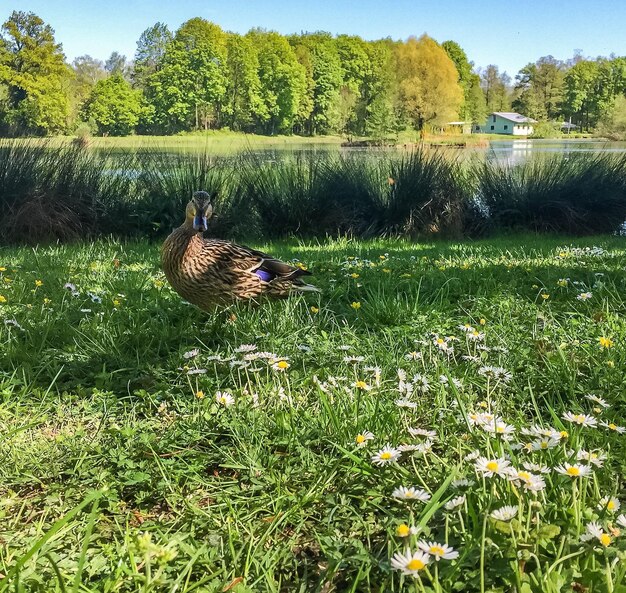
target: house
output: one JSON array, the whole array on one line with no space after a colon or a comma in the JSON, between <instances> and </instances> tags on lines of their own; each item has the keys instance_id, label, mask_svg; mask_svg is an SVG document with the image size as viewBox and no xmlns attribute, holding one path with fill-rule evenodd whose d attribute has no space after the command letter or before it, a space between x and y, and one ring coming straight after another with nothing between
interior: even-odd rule
<instances>
[{"instance_id":1,"label":"house","mask_svg":"<svg viewBox=\"0 0 626 593\"><path fill-rule=\"evenodd\" d=\"M520 136L527 136L533 133L533 124L538 121L514 112L494 112L488 115L485 125L480 126L476 125L473 131L483 133L500 134Z\"/></svg>"}]
</instances>

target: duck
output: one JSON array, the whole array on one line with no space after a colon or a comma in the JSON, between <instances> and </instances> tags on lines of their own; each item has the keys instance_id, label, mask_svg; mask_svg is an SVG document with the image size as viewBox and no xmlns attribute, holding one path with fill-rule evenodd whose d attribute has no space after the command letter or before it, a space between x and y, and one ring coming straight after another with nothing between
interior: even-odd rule
<instances>
[{"instance_id":1,"label":"duck","mask_svg":"<svg viewBox=\"0 0 626 593\"><path fill-rule=\"evenodd\" d=\"M311 275L310 271L284 262L260 251L224 240L203 237L208 227L208 221L213 214L213 202L218 192L195 191L186 207L184 222L169 235L163 243L161 255L163 270L170 285L183 299L203 310L209 311L223 305L228 305L241 301L255 301L266 295L270 297L287 297L295 293L320 292L318 288L303 281L302 277Z\"/></svg>"}]
</instances>

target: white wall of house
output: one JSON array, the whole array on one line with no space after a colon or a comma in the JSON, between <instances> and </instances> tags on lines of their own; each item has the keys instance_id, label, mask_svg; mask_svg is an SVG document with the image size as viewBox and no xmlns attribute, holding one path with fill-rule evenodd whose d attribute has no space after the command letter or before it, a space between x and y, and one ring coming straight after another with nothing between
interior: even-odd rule
<instances>
[{"instance_id":1,"label":"white wall of house","mask_svg":"<svg viewBox=\"0 0 626 593\"><path fill-rule=\"evenodd\" d=\"M480 131L484 133L501 134L520 136L527 136L533 133L533 127L531 123L517 123L494 114L488 116L488 120L484 126L481 126Z\"/></svg>"}]
</instances>

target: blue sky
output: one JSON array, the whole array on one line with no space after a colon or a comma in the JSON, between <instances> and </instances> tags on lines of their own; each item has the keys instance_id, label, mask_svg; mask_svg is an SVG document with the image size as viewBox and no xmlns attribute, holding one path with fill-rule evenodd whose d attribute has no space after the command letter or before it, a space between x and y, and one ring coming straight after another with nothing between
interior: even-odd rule
<instances>
[{"instance_id":1,"label":"blue sky","mask_svg":"<svg viewBox=\"0 0 626 593\"><path fill-rule=\"evenodd\" d=\"M426 33L440 42L450 39L458 42L477 66L495 63L512 76L527 63L549 53L560 59L568 59L578 48L586 56L617 54L626 56L626 1L622 0L448 0L225 0L181 0L175 1L133 0L21 0L13 4L3 1L0 18L3 22L13 9L33 11L53 27L69 60L85 53L104 60L114 49L132 58L140 33L159 20L174 30L187 19L197 16L213 21L226 30L243 33L254 27L260 27L286 34L320 30L359 35L366 39L390 38L401 39Z\"/></svg>"}]
</instances>

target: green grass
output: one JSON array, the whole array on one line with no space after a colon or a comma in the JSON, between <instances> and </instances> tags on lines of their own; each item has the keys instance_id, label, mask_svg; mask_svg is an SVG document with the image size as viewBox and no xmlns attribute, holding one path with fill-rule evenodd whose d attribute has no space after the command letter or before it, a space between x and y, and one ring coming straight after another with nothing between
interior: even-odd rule
<instances>
[{"instance_id":1,"label":"green grass","mask_svg":"<svg viewBox=\"0 0 626 593\"><path fill-rule=\"evenodd\" d=\"M571 239L524 236L480 242L414 243L403 241L356 241L284 242L254 245L289 260L296 258L311 268L322 295L254 306L243 304L208 315L184 303L166 286L158 264L158 245L101 240L90 244L0 249L0 590L13 592L162 591L514 591L555 593L575 589L593 592L624 591L626 537L613 532L618 514L597 507L604 496L624 497L625 437L605 427L580 428L561 417L567 411L588 413L605 422L624 425L626 255L622 238ZM572 461L583 449L607 455L601 468L591 464L591 477L573 480L550 469L543 477L546 488L534 494L504 478L479 478L467 455L475 451L491 459L506 455L517 469L528 460L551 468ZM391 568L390 558L422 539L451 545L460 555L454 560L431 561L416 579ZM424 437L409 435L409 426L434 430L432 449L404 453L396 463L378 468L370 459L382 446L424 443ZM528 452L515 446L534 440L518 430L536 423L569 433L550 450ZM493 412L518 429L508 442L471 423L480 412ZM265 358L244 362L243 344L253 344L290 365L280 372ZM395 500L391 493L399 486L416 486L431 495L426 503ZM598 522L608 546L580 540L592 520ZM511 522L497 521L488 515L505 504L519 507ZM216 401L217 391L232 393L236 403L228 408ZM422 531L401 539L397 529L403 523ZM584 397L597 394L612 406L603 410ZM465 490L450 483L465 476L476 483ZM358 448L355 438L368 430L375 438ZM444 505L465 493L459 508L447 512ZM398 368L406 371L405 383L399 383ZM446 354L436 335L454 351ZM398 407L399 398L414 407Z\"/></svg>"}]
</instances>

